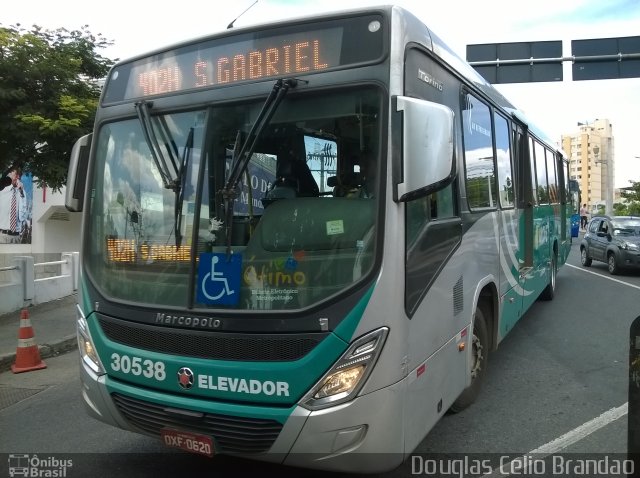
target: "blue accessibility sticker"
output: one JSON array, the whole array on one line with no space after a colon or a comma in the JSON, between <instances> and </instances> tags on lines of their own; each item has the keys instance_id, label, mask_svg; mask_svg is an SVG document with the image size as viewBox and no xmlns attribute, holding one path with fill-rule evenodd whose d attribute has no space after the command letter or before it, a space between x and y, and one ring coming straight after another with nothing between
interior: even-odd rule
<instances>
[{"instance_id":1,"label":"blue accessibility sticker","mask_svg":"<svg viewBox=\"0 0 640 478\"><path fill-rule=\"evenodd\" d=\"M223 305L238 305L240 293L242 254L233 254L229 255L222 253L202 253L199 258L197 285L197 300L199 303Z\"/></svg>"}]
</instances>

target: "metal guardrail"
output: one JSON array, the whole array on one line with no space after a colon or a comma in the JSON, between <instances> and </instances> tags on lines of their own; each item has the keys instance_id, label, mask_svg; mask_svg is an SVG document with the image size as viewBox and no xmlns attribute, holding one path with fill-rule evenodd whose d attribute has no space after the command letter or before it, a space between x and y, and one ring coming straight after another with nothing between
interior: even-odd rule
<instances>
[{"instance_id":1,"label":"metal guardrail","mask_svg":"<svg viewBox=\"0 0 640 478\"><path fill-rule=\"evenodd\" d=\"M33 265L34 267L41 266L58 265L62 265L67 264L70 262L67 260L61 260L57 261L53 261L40 263L34 263Z\"/></svg>"},{"instance_id":2,"label":"metal guardrail","mask_svg":"<svg viewBox=\"0 0 640 478\"><path fill-rule=\"evenodd\" d=\"M78 289L79 264L77 252L63 252L60 260L35 263L33 256L17 256L13 258L14 264L7 266L0 267L0 273L10 273L9 281L0 283L0 314L7 313L18 309L26 305L33 305L67 296Z\"/></svg>"},{"instance_id":3,"label":"metal guardrail","mask_svg":"<svg viewBox=\"0 0 640 478\"><path fill-rule=\"evenodd\" d=\"M69 259L64 259L66 260L52 261L39 263L35 263L34 262L33 267L40 267L56 265L62 265L69 264ZM12 271L13 270L17 270L20 268L16 265L12 265L14 266L10 266L0 267L0 272Z\"/></svg>"}]
</instances>

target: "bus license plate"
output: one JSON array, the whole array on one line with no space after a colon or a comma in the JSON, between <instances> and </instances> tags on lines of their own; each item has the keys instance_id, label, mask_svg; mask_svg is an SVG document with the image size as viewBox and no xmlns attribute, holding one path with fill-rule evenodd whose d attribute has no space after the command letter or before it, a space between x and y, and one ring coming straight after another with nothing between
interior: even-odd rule
<instances>
[{"instance_id":1,"label":"bus license plate","mask_svg":"<svg viewBox=\"0 0 640 478\"><path fill-rule=\"evenodd\" d=\"M203 435L166 428L161 430L161 435L164 442L167 446L184 450L190 452L204 455L209 457L213 457L214 451L213 441L211 437Z\"/></svg>"}]
</instances>

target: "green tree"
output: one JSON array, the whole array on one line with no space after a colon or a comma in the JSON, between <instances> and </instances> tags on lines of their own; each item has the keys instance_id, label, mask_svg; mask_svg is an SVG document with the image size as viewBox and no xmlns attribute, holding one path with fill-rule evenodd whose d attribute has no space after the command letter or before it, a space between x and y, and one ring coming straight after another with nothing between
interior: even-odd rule
<instances>
[{"instance_id":1,"label":"green tree","mask_svg":"<svg viewBox=\"0 0 640 478\"><path fill-rule=\"evenodd\" d=\"M622 197L624 198L629 202L640 202L640 182L630 180L631 186L623 189L622 188L620 192Z\"/></svg>"},{"instance_id":2,"label":"green tree","mask_svg":"<svg viewBox=\"0 0 640 478\"><path fill-rule=\"evenodd\" d=\"M626 208L625 215L633 215L637 216L640 215L640 182L630 180L631 186L627 188L621 189L621 197L626 200Z\"/></svg>"},{"instance_id":3,"label":"green tree","mask_svg":"<svg viewBox=\"0 0 640 478\"><path fill-rule=\"evenodd\" d=\"M49 30L34 25L29 31L18 25L9 27L0 26L0 173L7 171L11 166L18 165L25 171L32 173L39 185L58 190L65 185L70 153L76 139L92 130L100 88L99 81L105 77L114 61L103 57L95 51L113 44L101 35L90 34L87 26L71 31L65 29Z\"/></svg>"},{"instance_id":4,"label":"green tree","mask_svg":"<svg viewBox=\"0 0 640 478\"><path fill-rule=\"evenodd\" d=\"M633 202L628 205L627 210L627 215L640 216L640 202Z\"/></svg>"},{"instance_id":5,"label":"green tree","mask_svg":"<svg viewBox=\"0 0 640 478\"><path fill-rule=\"evenodd\" d=\"M614 215L618 216L627 215L627 207L625 204L621 203L614 203L613 205L613 209Z\"/></svg>"}]
</instances>

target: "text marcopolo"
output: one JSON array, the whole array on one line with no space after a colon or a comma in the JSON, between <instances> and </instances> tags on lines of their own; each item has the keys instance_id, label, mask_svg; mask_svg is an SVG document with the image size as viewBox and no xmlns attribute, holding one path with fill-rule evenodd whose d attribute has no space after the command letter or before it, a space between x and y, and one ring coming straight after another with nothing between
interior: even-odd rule
<instances>
[{"instance_id":1,"label":"text marcopolo","mask_svg":"<svg viewBox=\"0 0 640 478\"><path fill-rule=\"evenodd\" d=\"M157 313L156 316L155 322L159 324L175 326L183 326L195 328L201 328L216 329L220 328L222 324L221 320L207 317L200 317L180 316L161 313Z\"/></svg>"}]
</instances>

